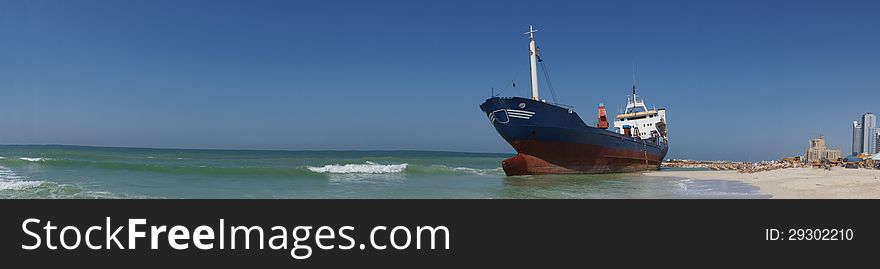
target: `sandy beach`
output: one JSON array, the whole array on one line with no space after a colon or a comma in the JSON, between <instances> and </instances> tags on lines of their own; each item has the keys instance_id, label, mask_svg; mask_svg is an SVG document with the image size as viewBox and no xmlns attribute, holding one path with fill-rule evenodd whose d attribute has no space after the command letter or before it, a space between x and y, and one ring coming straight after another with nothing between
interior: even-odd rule
<instances>
[{"instance_id":1,"label":"sandy beach","mask_svg":"<svg viewBox=\"0 0 880 269\"><path fill-rule=\"evenodd\" d=\"M762 193L771 195L776 199L795 199L799 198L836 199L880 198L880 170L834 168L830 170L809 168L789 168L748 174L735 171L661 171L645 173L649 176L666 176L683 177L691 179L720 180L730 180L744 182L758 187Z\"/></svg>"}]
</instances>

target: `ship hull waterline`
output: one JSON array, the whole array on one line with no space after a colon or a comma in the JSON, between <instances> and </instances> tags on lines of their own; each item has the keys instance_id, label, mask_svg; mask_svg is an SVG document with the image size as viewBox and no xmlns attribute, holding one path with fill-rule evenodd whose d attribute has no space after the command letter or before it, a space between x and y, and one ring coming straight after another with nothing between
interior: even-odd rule
<instances>
[{"instance_id":1,"label":"ship hull waterline","mask_svg":"<svg viewBox=\"0 0 880 269\"><path fill-rule=\"evenodd\" d=\"M517 155L502 161L502 167L507 176L554 174L584 174L633 172L647 170L658 170L663 156L636 151L628 151L592 145L556 142L520 140L511 143L517 150Z\"/></svg>"}]
</instances>

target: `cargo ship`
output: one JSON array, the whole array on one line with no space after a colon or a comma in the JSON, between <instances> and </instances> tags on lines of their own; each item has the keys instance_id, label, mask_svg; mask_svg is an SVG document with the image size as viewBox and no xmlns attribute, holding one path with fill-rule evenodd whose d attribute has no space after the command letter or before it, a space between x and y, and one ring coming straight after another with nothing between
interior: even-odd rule
<instances>
[{"instance_id":1,"label":"cargo ship","mask_svg":"<svg viewBox=\"0 0 880 269\"><path fill-rule=\"evenodd\" d=\"M635 79L633 80L632 93L627 98L626 110L613 119L613 130L609 130L609 124L604 104L599 103L597 113L597 123L593 126L586 124L572 107L543 100L539 97L537 63L542 61L534 36L536 31L532 26L525 34L529 36L530 44L531 98L513 97L492 96L479 106L496 130L517 152L515 156L502 161L502 167L507 176L550 174L606 173L629 172L658 169L668 150L668 137L665 108L649 109L636 92Z\"/></svg>"}]
</instances>

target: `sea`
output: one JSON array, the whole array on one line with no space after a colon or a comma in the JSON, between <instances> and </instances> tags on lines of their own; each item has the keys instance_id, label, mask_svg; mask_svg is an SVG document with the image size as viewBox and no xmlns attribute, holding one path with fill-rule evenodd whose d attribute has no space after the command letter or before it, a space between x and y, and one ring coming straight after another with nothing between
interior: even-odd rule
<instances>
[{"instance_id":1,"label":"sea","mask_svg":"<svg viewBox=\"0 0 880 269\"><path fill-rule=\"evenodd\" d=\"M311 199L334 198L387 198L402 199L417 198L518 199L693 198L769 198L755 187L744 183L719 180L700 180L661 176L646 176L642 173L579 175L550 175L506 177L499 164L513 154L418 151L289 151L165 149L35 145L0 145L0 198L25 199L103 199L132 198L137 199L220 198L224 199L301 198Z\"/></svg>"}]
</instances>

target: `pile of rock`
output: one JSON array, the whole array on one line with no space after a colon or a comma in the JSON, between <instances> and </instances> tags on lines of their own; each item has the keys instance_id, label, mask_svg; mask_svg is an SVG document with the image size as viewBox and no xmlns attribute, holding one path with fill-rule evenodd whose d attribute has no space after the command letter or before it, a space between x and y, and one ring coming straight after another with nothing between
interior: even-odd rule
<instances>
[{"instance_id":1,"label":"pile of rock","mask_svg":"<svg viewBox=\"0 0 880 269\"><path fill-rule=\"evenodd\" d=\"M765 162L754 163L750 163L737 170L741 173L753 173L780 169L793 168L806 167L806 164L799 162L775 161L763 161Z\"/></svg>"},{"instance_id":2,"label":"pile of rock","mask_svg":"<svg viewBox=\"0 0 880 269\"><path fill-rule=\"evenodd\" d=\"M751 173L781 169L790 168L807 167L807 165L800 161L784 159L780 161L764 161L755 163L747 162L717 161L705 161L683 160L672 160L662 163L660 167L691 168L700 168L714 170L736 170L742 173Z\"/></svg>"},{"instance_id":3,"label":"pile of rock","mask_svg":"<svg viewBox=\"0 0 880 269\"><path fill-rule=\"evenodd\" d=\"M713 170L736 170L742 168L745 164L740 162L720 161L705 161L683 160L670 160L670 161L662 163L661 167L689 168L701 168Z\"/></svg>"}]
</instances>

